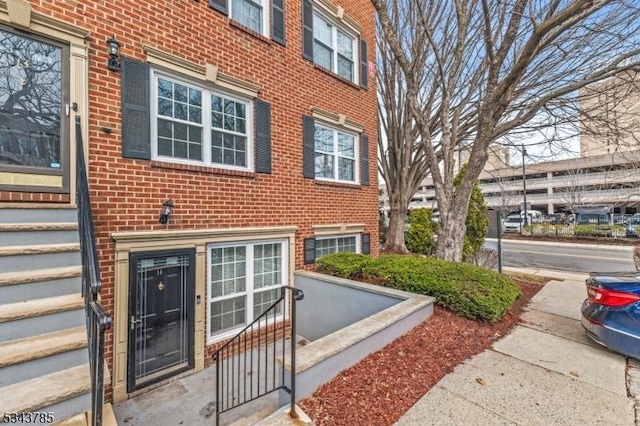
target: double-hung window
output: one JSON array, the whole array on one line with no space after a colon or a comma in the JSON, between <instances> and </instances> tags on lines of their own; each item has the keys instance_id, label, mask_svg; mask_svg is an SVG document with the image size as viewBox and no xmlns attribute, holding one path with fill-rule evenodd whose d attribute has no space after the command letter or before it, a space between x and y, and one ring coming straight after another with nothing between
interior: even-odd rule
<instances>
[{"instance_id":1,"label":"double-hung window","mask_svg":"<svg viewBox=\"0 0 640 426\"><path fill-rule=\"evenodd\" d=\"M340 182L355 183L358 181L358 171L356 160L359 154L357 141L358 137L354 134L349 133L320 124L316 122L314 135L315 157L315 172L316 178L336 181Z\"/></svg>"},{"instance_id":2,"label":"double-hung window","mask_svg":"<svg viewBox=\"0 0 640 426\"><path fill-rule=\"evenodd\" d=\"M284 240L237 243L213 244L208 247L208 263L209 267L208 280L209 295L208 332L209 341L226 337L250 323L272 305L281 295L281 287L288 284L288 261L287 246Z\"/></svg>"},{"instance_id":3,"label":"double-hung window","mask_svg":"<svg viewBox=\"0 0 640 426\"><path fill-rule=\"evenodd\" d=\"M313 17L313 59L315 63L337 74L341 77L353 82L356 82L355 70L357 46L357 38L338 27L318 12L314 10Z\"/></svg>"},{"instance_id":4,"label":"double-hung window","mask_svg":"<svg viewBox=\"0 0 640 426\"><path fill-rule=\"evenodd\" d=\"M315 259L331 254L345 252L360 253L360 248L359 244L360 240L359 235L347 235L343 236L315 237Z\"/></svg>"},{"instance_id":5,"label":"double-hung window","mask_svg":"<svg viewBox=\"0 0 640 426\"><path fill-rule=\"evenodd\" d=\"M285 44L285 0L209 0L209 6L218 11L230 17L232 21L237 23L266 38L270 37L273 41L284 46Z\"/></svg>"},{"instance_id":6,"label":"double-hung window","mask_svg":"<svg viewBox=\"0 0 640 426\"><path fill-rule=\"evenodd\" d=\"M230 0L231 4L231 18L241 24L257 33L268 36L268 26L265 24L269 22L268 7L269 4L267 0Z\"/></svg>"},{"instance_id":7,"label":"double-hung window","mask_svg":"<svg viewBox=\"0 0 640 426\"><path fill-rule=\"evenodd\" d=\"M367 41L361 36L362 29L359 24L346 14L343 8L330 3L330 0L302 0L302 53L303 57L343 79L366 89L368 88L368 75L370 66L367 55Z\"/></svg>"},{"instance_id":8,"label":"double-hung window","mask_svg":"<svg viewBox=\"0 0 640 426\"><path fill-rule=\"evenodd\" d=\"M199 87L155 72L152 87L155 110L153 110L152 127L155 143L152 147L155 158L176 162L186 162L240 170L251 170L252 160L252 136L249 130L251 126L252 103L247 100Z\"/></svg>"}]
</instances>

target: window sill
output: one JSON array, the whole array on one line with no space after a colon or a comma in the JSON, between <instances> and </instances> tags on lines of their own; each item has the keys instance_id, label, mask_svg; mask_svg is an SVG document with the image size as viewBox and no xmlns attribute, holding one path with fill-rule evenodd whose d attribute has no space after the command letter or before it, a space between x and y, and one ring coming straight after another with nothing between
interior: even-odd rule
<instances>
[{"instance_id":1,"label":"window sill","mask_svg":"<svg viewBox=\"0 0 640 426\"><path fill-rule=\"evenodd\" d=\"M350 86L357 89L361 89L365 90L362 87L355 83L345 78L322 66L317 64L314 62L313 64L314 68Z\"/></svg>"},{"instance_id":2,"label":"window sill","mask_svg":"<svg viewBox=\"0 0 640 426\"><path fill-rule=\"evenodd\" d=\"M337 182L318 180L314 180L314 184L321 186L338 187L352 189L361 189L362 185L361 185L357 183L350 184L352 183Z\"/></svg>"},{"instance_id":3,"label":"window sill","mask_svg":"<svg viewBox=\"0 0 640 426\"><path fill-rule=\"evenodd\" d=\"M255 178L255 173L253 172L234 170L220 168L209 166L174 163L156 160L151 160L150 165L155 168L179 170L184 171L196 172L214 174L235 176L240 177Z\"/></svg>"},{"instance_id":4,"label":"window sill","mask_svg":"<svg viewBox=\"0 0 640 426\"><path fill-rule=\"evenodd\" d=\"M275 43L269 38L234 20L229 17L229 25L249 35L270 46Z\"/></svg>"}]
</instances>

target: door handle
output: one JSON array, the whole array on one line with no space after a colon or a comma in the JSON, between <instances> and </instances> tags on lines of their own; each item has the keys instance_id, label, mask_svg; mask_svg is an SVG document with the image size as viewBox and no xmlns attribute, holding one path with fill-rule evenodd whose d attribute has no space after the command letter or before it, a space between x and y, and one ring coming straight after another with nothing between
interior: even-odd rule
<instances>
[{"instance_id":1,"label":"door handle","mask_svg":"<svg viewBox=\"0 0 640 426\"><path fill-rule=\"evenodd\" d=\"M130 326L131 330L134 330L136 324L142 323L142 320L137 320L136 321L135 316L131 315L133 316L130 316Z\"/></svg>"}]
</instances>

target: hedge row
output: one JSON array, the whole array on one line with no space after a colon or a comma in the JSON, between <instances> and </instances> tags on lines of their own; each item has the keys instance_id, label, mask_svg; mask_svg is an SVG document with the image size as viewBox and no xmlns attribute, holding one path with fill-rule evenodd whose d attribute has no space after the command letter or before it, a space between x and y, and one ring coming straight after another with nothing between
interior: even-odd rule
<instances>
[{"instance_id":1,"label":"hedge row","mask_svg":"<svg viewBox=\"0 0 640 426\"><path fill-rule=\"evenodd\" d=\"M493 322L499 320L521 293L519 288L513 280L496 272L465 263L448 262L429 257L415 256L387 255L376 258L365 255L350 253L336 253L317 260L318 272L350 279L356 277L362 277L366 281L371 281L385 286L415 293L433 296L439 305L446 307L465 317L475 320L479 319Z\"/></svg>"}]
</instances>

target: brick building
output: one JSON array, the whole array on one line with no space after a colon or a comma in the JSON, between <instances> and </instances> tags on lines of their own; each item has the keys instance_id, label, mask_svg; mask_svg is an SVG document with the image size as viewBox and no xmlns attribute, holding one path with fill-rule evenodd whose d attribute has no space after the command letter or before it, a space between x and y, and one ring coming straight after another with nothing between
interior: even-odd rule
<instances>
[{"instance_id":1,"label":"brick building","mask_svg":"<svg viewBox=\"0 0 640 426\"><path fill-rule=\"evenodd\" d=\"M53 230L70 226L49 224L47 218L76 207L77 140L83 141L102 286L100 300L114 321L106 336L106 359L111 378L109 394L117 401L146 386L188 371L200 370L210 363L211 350L234 334L270 303L279 286L292 284L294 269L309 268L315 257L340 250L377 253L377 242L376 113L375 80L370 72L374 58L374 10L368 1L324 0L225 0L143 3L121 0L110 2L0 0L0 67L8 71L0 86L0 203L5 233L11 232L5 259L12 262L27 255L14 247L58 242L41 235L36 242L15 243L28 222ZM16 311L19 303L61 304L59 297L80 298L79 274L57 259L54 266L39 266L37 257L28 257L22 272L65 271L79 283L65 295L42 293L33 281L0 276L0 289L31 285L24 299L0 299L0 313ZM14 341L39 338L18 333L0 345L12 345ZM164 336L151 355L147 349L161 331ZM174 208L159 220L160 211L171 204ZM151 316L165 319L151 326ZM107 53L108 42L118 52ZM63 278L49 275L49 282Z\"/></svg>"}]
</instances>

